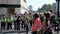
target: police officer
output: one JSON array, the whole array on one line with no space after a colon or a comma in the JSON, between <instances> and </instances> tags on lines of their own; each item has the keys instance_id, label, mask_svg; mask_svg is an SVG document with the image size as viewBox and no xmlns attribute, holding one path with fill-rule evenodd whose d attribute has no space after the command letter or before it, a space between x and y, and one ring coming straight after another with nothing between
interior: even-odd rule
<instances>
[{"instance_id":1,"label":"police officer","mask_svg":"<svg viewBox=\"0 0 60 34\"><path fill-rule=\"evenodd\" d=\"M4 15L2 15L1 20L1 29L5 29L6 23L5 24L5 19Z\"/></svg>"},{"instance_id":2,"label":"police officer","mask_svg":"<svg viewBox=\"0 0 60 34\"><path fill-rule=\"evenodd\" d=\"M1 13L0 15L0 24L1 24ZM1 25L0 25L0 26L1 26Z\"/></svg>"},{"instance_id":3,"label":"police officer","mask_svg":"<svg viewBox=\"0 0 60 34\"><path fill-rule=\"evenodd\" d=\"M29 28L28 29L29 22L27 16L26 19L25 25L26 29L26 34L28 34Z\"/></svg>"},{"instance_id":4,"label":"police officer","mask_svg":"<svg viewBox=\"0 0 60 34\"><path fill-rule=\"evenodd\" d=\"M26 29L25 28L25 16L22 16L22 28Z\"/></svg>"},{"instance_id":5,"label":"police officer","mask_svg":"<svg viewBox=\"0 0 60 34\"><path fill-rule=\"evenodd\" d=\"M9 30L9 28L12 29L11 17L10 14L7 20L8 20L7 26L7 30Z\"/></svg>"},{"instance_id":6,"label":"police officer","mask_svg":"<svg viewBox=\"0 0 60 34\"><path fill-rule=\"evenodd\" d=\"M17 21L17 16L14 16L14 28L16 31Z\"/></svg>"},{"instance_id":7,"label":"police officer","mask_svg":"<svg viewBox=\"0 0 60 34\"><path fill-rule=\"evenodd\" d=\"M30 14L29 18L30 22L30 26L32 27L32 16Z\"/></svg>"}]
</instances>

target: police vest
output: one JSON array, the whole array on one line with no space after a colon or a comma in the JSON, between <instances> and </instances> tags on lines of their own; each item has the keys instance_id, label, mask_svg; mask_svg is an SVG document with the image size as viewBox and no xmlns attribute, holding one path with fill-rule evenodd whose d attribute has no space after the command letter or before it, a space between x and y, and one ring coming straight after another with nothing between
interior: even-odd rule
<instances>
[{"instance_id":1,"label":"police vest","mask_svg":"<svg viewBox=\"0 0 60 34\"><path fill-rule=\"evenodd\" d=\"M32 16L31 17L30 15L29 20L32 20Z\"/></svg>"},{"instance_id":2,"label":"police vest","mask_svg":"<svg viewBox=\"0 0 60 34\"><path fill-rule=\"evenodd\" d=\"M14 17L14 21L18 20L17 19L17 17Z\"/></svg>"},{"instance_id":3,"label":"police vest","mask_svg":"<svg viewBox=\"0 0 60 34\"><path fill-rule=\"evenodd\" d=\"M10 23L11 22L11 18L8 18L8 22Z\"/></svg>"},{"instance_id":4,"label":"police vest","mask_svg":"<svg viewBox=\"0 0 60 34\"><path fill-rule=\"evenodd\" d=\"M1 19L2 21L0 22L5 22L5 18L3 16Z\"/></svg>"},{"instance_id":5,"label":"police vest","mask_svg":"<svg viewBox=\"0 0 60 34\"><path fill-rule=\"evenodd\" d=\"M25 21L25 19L26 18L22 17L22 21Z\"/></svg>"}]
</instances>

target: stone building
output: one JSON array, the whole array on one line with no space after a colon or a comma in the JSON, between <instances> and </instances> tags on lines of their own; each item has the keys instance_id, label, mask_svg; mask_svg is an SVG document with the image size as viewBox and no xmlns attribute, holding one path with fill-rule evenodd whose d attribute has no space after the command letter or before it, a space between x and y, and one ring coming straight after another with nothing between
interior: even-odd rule
<instances>
[{"instance_id":1,"label":"stone building","mask_svg":"<svg viewBox=\"0 0 60 34\"><path fill-rule=\"evenodd\" d=\"M0 0L0 14L15 14L13 13L19 14L23 14L24 12L28 12L28 8L26 4L26 0Z\"/></svg>"}]
</instances>

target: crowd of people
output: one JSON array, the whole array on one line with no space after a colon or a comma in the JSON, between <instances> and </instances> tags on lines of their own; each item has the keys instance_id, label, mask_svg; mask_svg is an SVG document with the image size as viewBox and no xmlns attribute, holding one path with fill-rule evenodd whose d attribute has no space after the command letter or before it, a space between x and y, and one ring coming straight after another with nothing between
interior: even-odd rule
<instances>
[{"instance_id":1,"label":"crowd of people","mask_svg":"<svg viewBox=\"0 0 60 34\"><path fill-rule=\"evenodd\" d=\"M10 13L9 15L5 16L5 15L0 15L1 30L6 28L7 25L7 30L9 30L12 29L12 22L14 24L14 30L20 30L21 27L22 29L26 29L27 34L28 34L28 31L30 26L32 31L32 34L52 34L52 29L55 27L55 24L58 24L56 22L57 21L57 16L53 12L52 10L48 10L48 12L45 13L34 13L33 15L32 13L25 13L25 14L16 15L17 14L13 15L13 17L11 17ZM21 23L21 26L20 26ZM29 26L29 25L31 25ZM57 26L58 26L58 25ZM38 33L37 33L38 32Z\"/></svg>"},{"instance_id":2,"label":"crowd of people","mask_svg":"<svg viewBox=\"0 0 60 34\"><path fill-rule=\"evenodd\" d=\"M41 14L34 14L34 18L33 16L34 20L32 26L32 34L52 34L52 29L53 29L57 30L55 29L57 25L57 29L58 27L58 23L55 21L57 21L57 17L56 14L54 14L52 10L48 10L48 12ZM40 19L39 20L39 18L40 18ZM36 26L36 24L37 24L37 25Z\"/></svg>"},{"instance_id":3,"label":"crowd of people","mask_svg":"<svg viewBox=\"0 0 60 34\"><path fill-rule=\"evenodd\" d=\"M13 28L12 26L14 25L14 31L15 30L21 31L20 30L20 28L26 30L27 34L29 29L28 27L30 27L31 30L32 24L32 20L33 22L32 15L31 13L28 14L24 13L26 14L22 14L16 15L18 14L10 15L12 14L4 15L5 14L0 15L0 19L1 27L1 31L4 30L8 29L6 30L12 30Z\"/></svg>"}]
</instances>

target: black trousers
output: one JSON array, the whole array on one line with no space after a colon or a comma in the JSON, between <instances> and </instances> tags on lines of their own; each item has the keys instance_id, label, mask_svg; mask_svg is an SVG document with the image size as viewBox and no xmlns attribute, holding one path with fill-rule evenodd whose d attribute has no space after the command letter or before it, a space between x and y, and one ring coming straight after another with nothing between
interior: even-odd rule
<instances>
[{"instance_id":1,"label":"black trousers","mask_svg":"<svg viewBox=\"0 0 60 34\"><path fill-rule=\"evenodd\" d=\"M29 28L28 30L28 25L26 25L26 34L28 34Z\"/></svg>"},{"instance_id":2,"label":"black trousers","mask_svg":"<svg viewBox=\"0 0 60 34\"><path fill-rule=\"evenodd\" d=\"M37 34L36 30L35 32L32 32L32 34Z\"/></svg>"},{"instance_id":3,"label":"black trousers","mask_svg":"<svg viewBox=\"0 0 60 34\"><path fill-rule=\"evenodd\" d=\"M7 28L9 31L9 28L12 29L12 23L7 23Z\"/></svg>"},{"instance_id":4,"label":"black trousers","mask_svg":"<svg viewBox=\"0 0 60 34\"><path fill-rule=\"evenodd\" d=\"M5 22L1 22L1 29L5 29L6 23Z\"/></svg>"},{"instance_id":5,"label":"black trousers","mask_svg":"<svg viewBox=\"0 0 60 34\"><path fill-rule=\"evenodd\" d=\"M17 22L17 27L16 25L17 30L20 30L20 22Z\"/></svg>"},{"instance_id":6,"label":"black trousers","mask_svg":"<svg viewBox=\"0 0 60 34\"><path fill-rule=\"evenodd\" d=\"M25 22L23 20L21 25L23 26L21 27L25 29Z\"/></svg>"},{"instance_id":7,"label":"black trousers","mask_svg":"<svg viewBox=\"0 0 60 34\"><path fill-rule=\"evenodd\" d=\"M30 20L30 25L32 28L32 20Z\"/></svg>"},{"instance_id":8,"label":"black trousers","mask_svg":"<svg viewBox=\"0 0 60 34\"><path fill-rule=\"evenodd\" d=\"M17 27L17 21L14 21L14 28L16 31Z\"/></svg>"},{"instance_id":9,"label":"black trousers","mask_svg":"<svg viewBox=\"0 0 60 34\"><path fill-rule=\"evenodd\" d=\"M52 34L52 30L48 31L45 31L44 34Z\"/></svg>"}]
</instances>

